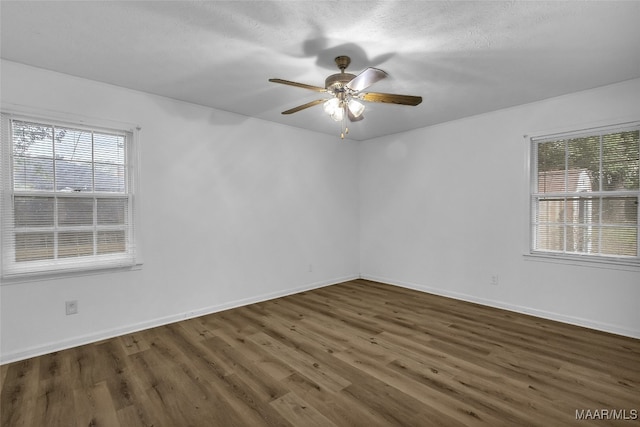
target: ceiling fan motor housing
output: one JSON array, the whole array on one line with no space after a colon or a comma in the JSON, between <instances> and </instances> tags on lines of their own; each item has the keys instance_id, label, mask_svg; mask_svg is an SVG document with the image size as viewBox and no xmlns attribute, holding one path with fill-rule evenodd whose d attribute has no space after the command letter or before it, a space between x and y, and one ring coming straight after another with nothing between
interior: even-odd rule
<instances>
[{"instance_id":1,"label":"ceiling fan motor housing","mask_svg":"<svg viewBox=\"0 0 640 427\"><path fill-rule=\"evenodd\" d=\"M339 56L334 59L338 67L341 71L341 73L333 74L326 78L325 83L325 87L329 92L336 93L344 92L344 86L349 82L356 77L355 75L348 73L344 71L349 65L351 61L350 57L346 56Z\"/></svg>"},{"instance_id":2,"label":"ceiling fan motor housing","mask_svg":"<svg viewBox=\"0 0 640 427\"><path fill-rule=\"evenodd\" d=\"M326 78L325 83L325 88L329 91L333 93L340 92L344 91L344 86L349 82L355 78L356 76L352 74L343 72L341 73L333 74Z\"/></svg>"}]
</instances>

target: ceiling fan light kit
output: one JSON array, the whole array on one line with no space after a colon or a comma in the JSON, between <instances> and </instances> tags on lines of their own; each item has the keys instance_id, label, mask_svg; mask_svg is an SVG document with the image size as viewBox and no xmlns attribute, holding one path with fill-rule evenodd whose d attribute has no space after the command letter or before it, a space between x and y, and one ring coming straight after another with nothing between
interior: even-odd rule
<instances>
[{"instance_id":1,"label":"ceiling fan light kit","mask_svg":"<svg viewBox=\"0 0 640 427\"><path fill-rule=\"evenodd\" d=\"M365 104L359 101L397 104L415 106L422 102L422 97L418 96L391 94L371 92L360 92L389 75L385 71L370 67L357 75L346 73L345 70L352 60L347 56L339 56L334 59L341 72L328 76L325 80L325 88L276 78L269 79L270 82L278 83L330 94L332 97L328 99L319 99L282 112L282 114L291 114L316 105L323 104L324 111L335 121L341 122L341 139L348 133L347 120L354 122L364 119Z\"/></svg>"}]
</instances>

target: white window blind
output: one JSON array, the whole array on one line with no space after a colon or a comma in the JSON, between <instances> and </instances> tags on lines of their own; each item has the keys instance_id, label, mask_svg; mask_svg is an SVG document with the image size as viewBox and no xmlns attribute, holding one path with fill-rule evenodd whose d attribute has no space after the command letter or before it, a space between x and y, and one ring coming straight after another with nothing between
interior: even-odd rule
<instances>
[{"instance_id":1,"label":"white window blind","mask_svg":"<svg viewBox=\"0 0 640 427\"><path fill-rule=\"evenodd\" d=\"M531 231L531 252L594 259L637 263L640 259L639 246L639 213L638 205L640 194L639 178L640 134L639 125L610 127L531 139L532 150Z\"/></svg>"},{"instance_id":2,"label":"white window blind","mask_svg":"<svg viewBox=\"0 0 640 427\"><path fill-rule=\"evenodd\" d=\"M136 261L133 178L134 174L133 135L130 131L111 130L71 125L62 125L44 121L16 118L4 113L2 119L2 245L2 278L34 274L115 268L134 265Z\"/></svg>"}]
</instances>

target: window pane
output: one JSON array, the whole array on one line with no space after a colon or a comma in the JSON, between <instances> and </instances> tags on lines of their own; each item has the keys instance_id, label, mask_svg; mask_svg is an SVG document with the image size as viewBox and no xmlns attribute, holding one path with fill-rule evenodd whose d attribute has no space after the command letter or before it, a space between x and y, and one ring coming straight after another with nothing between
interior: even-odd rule
<instances>
[{"instance_id":1,"label":"window pane","mask_svg":"<svg viewBox=\"0 0 640 427\"><path fill-rule=\"evenodd\" d=\"M55 139L55 155L56 159L72 161L92 162L92 136L91 132L75 129L59 129L59 131L63 136Z\"/></svg>"},{"instance_id":2,"label":"window pane","mask_svg":"<svg viewBox=\"0 0 640 427\"><path fill-rule=\"evenodd\" d=\"M569 226L567 229L566 240L567 238L567 251L570 252L585 254L599 254L599 236L600 228L593 226Z\"/></svg>"},{"instance_id":3,"label":"window pane","mask_svg":"<svg viewBox=\"0 0 640 427\"><path fill-rule=\"evenodd\" d=\"M634 197L608 197L602 199L602 224L621 225L634 225L638 223L638 198Z\"/></svg>"},{"instance_id":4,"label":"window pane","mask_svg":"<svg viewBox=\"0 0 640 427\"><path fill-rule=\"evenodd\" d=\"M16 227L53 227L54 223L54 198L40 197L14 197L14 221Z\"/></svg>"},{"instance_id":5,"label":"window pane","mask_svg":"<svg viewBox=\"0 0 640 427\"><path fill-rule=\"evenodd\" d=\"M13 152L15 156L36 157L53 158L53 146L54 132L53 127L39 124L17 121L12 121L12 130ZM61 135L58 132L57 136Z\"/></svg>"},{"instance_id":6,"label":"window pane","mask_svg":"<svg viewBox=\"0 0 640 427\"><path fill-rule=\"evenodd\" d=\"M56 163L56 190L65 192L78 191L92 191L93 186L92 167L91 163L57 160Z\"/></svg>"},{"instance_id":7,"label":"window pane","mask_svg":"<svg viewBox=\"0 0 640 427\"><path fill-rule=\"evenodd\" d=\"M33 272L68 271L92 266L108 268L133 261L135 247L130 245L135 238L132 220L132 201L129 174L135 166L135 158L128 158L130 132L123 130L92 129L81 123L61 126L51 123L38 123L38 119L16 120L3 113L2 119L5 126L6 146L9 150L3 161L11 173L4 184L9 205L1 238L5 255L2 267L3 276L20 275Z\"/></svg>"},{"instance_id":8,"label":"window pane","mask_svg":"<svg viewBox=\"0 0 640 427\"><path fill-rule=\"evenodd\" d=\"M125 233L122 229L117 231L102 231L98 232L97 243L97 254L117 253L125 252L126 248L125 241Z\"/></svg>"},{"instance_id":9,"label":"window pane","mask_svg":"<svg viewBox=\"0 0 640 427\"><path fill-rule=\"evenodd\" d=\"M27 190L44 191L49 191L53 190L53 160L49 159L22 157L15 156L14 159L14 169L13 173L14 177L14 189L23 191Z\"/></svg>"},{"instance_id":10,"label":"window pane","mask_svg":"<svg viewBox=\"0 0 640 427\"><path fill-rule=\"evenodd\" d=\"M540 250L559 251L564 251L564 227L560 225L549 225L541 224L536 227L536 249Z\"/></svg>"},{"instance_id":11,"label":"window pane","mask_svg":"<svg viewBox=\"0 0 640 427\"><path fill-rule=\"evenodd\" d=\"M125 191L124 165L99 164L95 164L95 191L124 193Z\"/></svg>"},{"instance_id":12,"label":"window pane","mask_svg":"<svg viewBox=\"0 0 640 427\"><path fill-rule=\"evenodd\" d=\"M567 141L567 166L568 164L567 174L568 186L567 191L571 192L598 191L598 180L600 164L600 138L597 136L589 136L591 137L574 138Z\"/></svg>"},{"instance_id":13,"label":"window pane","mask_svg":"<svg viewBox=\"0 0 640 427\"><path fill-rule=\"evenodd\" d=\"M537 159L538 181L538 192L560 192L565 191L565 159L566 153L564 140L556 140L537 144Z\"/></svg>"},{"instance_id":14,"label":"window pane","mask_svg":"<svg viewBox=\"0 0 640 427\"><path fill-rule=\"evenodd\" d=\"M85 256L93 255L93 232L62 232L58 234L58 257L61 258Z\"/></svg>"},{"instance_id":15,"label":"window pane","mask_svg":"<svg viewBox=\"0 0 640 427\"><path fill-rule=\"evenodd\" d=\"M83 198L58 198L58 226L80 226L93 225L93 205L94 203L92 198L87 199Z\"/></svg>"},{"instance_id":16,"label":"window pane","mask_svg":"<svg viewBox=\"0 0 640 427\"><path fill-rule=\"evenodd\" d=\"M589 197L574 197L567 200L566 209L566 220L567 224L591 224L598 221L598 217L597 215L598 209L597 207L600 202L599 198ZM594 209L594 203L596 208Z\"/></svg>"},{"instance_id":17,"label":"window pane","mask_svg":"<svg viewBox=\"0 0 640 427\"><path fill-rule=\"evenodd\" d=\"M54 255L54 232L43 232L41 233L17 233L15 236L15 258L16 262L30 261L37 260L53 259Z\"/></svg>"},{"instance_id":18,"label":"window pane","mask_svg":"<svg viewBox=\"0 0 640 427\"><path fill-rule=\"evenodd\" d=\"M97 221L98 225L124 225L127 217L127 211L128 199L97 199Z\"/></svg>"},{"instance_id":19,"label":"window pane","mask_svg":"<svg viewBox=\"0 0 640 427\"><path fill-rule=\"evenodd\" d=\"M542 199L538 201L538 205L536 222L542 222L560 223L564 223L564 216L565 204L564 199Z\"/></svg>"},{"instance_id":20,"label":"window pane","mask_svg":"<svg viewBox=\"0 0 640 427\"><path fill-rule=\"evenodd\" d=\"M630 130L586 131L564 139L533 141L534 159L532 166L532 181L538 181L532 189L532 199L533 249L579 254L639 257L638 239L640 221L638 203L640 199L640 130L635 126ZM547 196L539 193L555 193ZM602 197L610 193L613 197Z\"/></svg>"},{"instance_id":21,"label":"window pane","mask_svg":"<svg viewBox=\"0 0 640 427\"><path fill-rule=\"evenodd\" d=\"M639 131L633 131L614 133L603 136L602 145L603 190L637 190L639 187Z\"/></svg>"},{"instance_id":22,"label":"window pane","mask_svg":"<svg viewBox=\"0 0 640 427\"><path fill-rule=\"evenodd\" d=\"M637 246L637 227L603 227L601 232L602 234L601 244L602 248L601 250L602 254L608 255L637 256L638 247Z\"/></svg>"},{"instance_id":23,"label":"window pane","mask_svg":"<svg viewBox=\"0 0 640 427\"><path fill-rule=\"evenodd\" d=\"M125 155L124 157L125 140L124 136L103 134L96 133L94 136L94 142L95 160L96 162L117 164L124 165Z\"/></svg>"}]
</instances>

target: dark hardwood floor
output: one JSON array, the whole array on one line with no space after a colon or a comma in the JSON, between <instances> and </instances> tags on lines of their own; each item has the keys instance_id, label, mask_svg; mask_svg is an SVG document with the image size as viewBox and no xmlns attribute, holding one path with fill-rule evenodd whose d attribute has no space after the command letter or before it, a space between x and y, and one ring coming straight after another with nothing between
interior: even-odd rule
<instances>
[{"instance_id":1,"label":"dark hardwood floor","mask_svg":"<svg viewBox=\"0 0 640 427\"><path fill-rule=\"evenodd\" d=\"M209 315L1 366L1 427L36 426L181 426L476 426L640 425L640 340L627 338L364 280L358 280Z\"/></svg>"}]
</instances>

